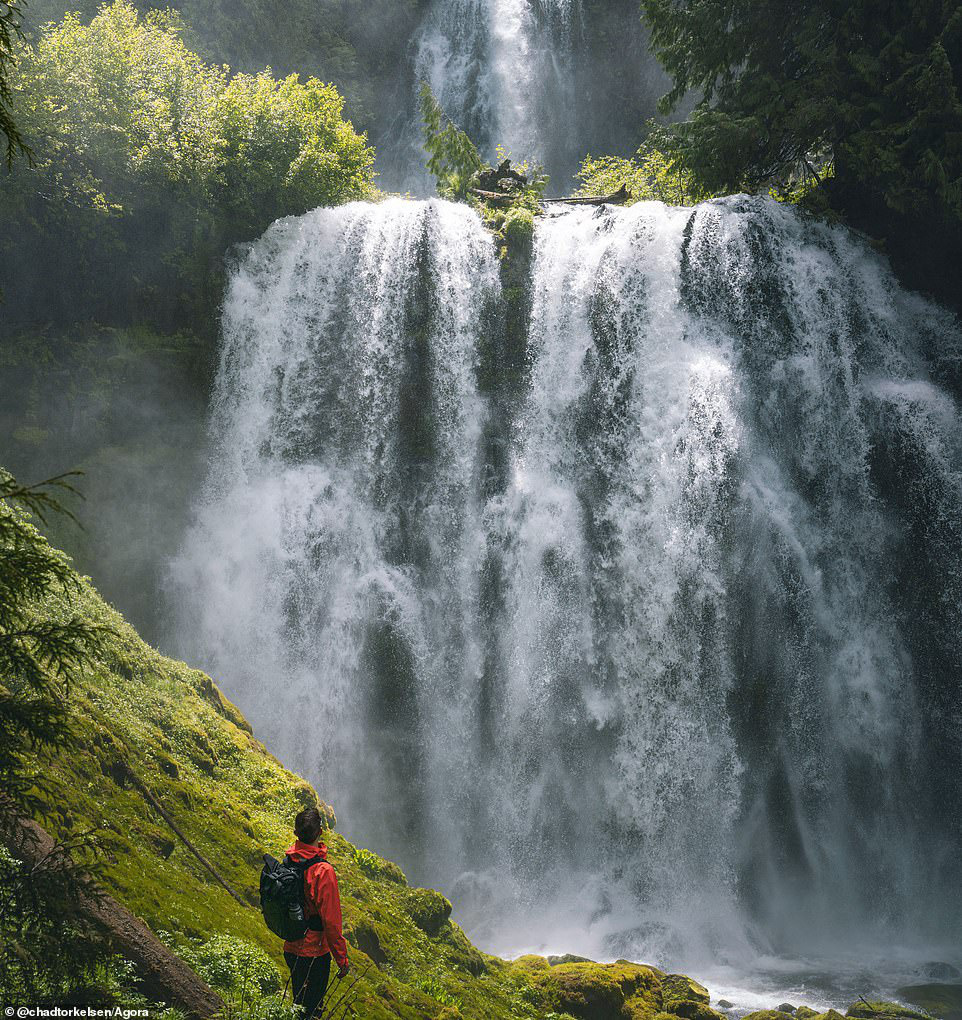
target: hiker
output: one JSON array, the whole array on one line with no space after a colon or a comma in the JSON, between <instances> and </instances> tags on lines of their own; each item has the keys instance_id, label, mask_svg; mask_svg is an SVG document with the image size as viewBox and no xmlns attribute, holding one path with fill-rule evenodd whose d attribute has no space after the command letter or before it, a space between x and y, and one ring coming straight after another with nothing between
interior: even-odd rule
<instances>
[{"instance_id":1,"label":"hiker","mask_svg":"<svg viewBox=\"0 0 962 1020\"><path fill-rule=\"evenodd\" d=\"M286 853L291 862L307 864L304 874L304 902L306 919L323 930L314 930L313 924L301 940L284 942L284 956L290 970L293 1000L304 1007L307 1018L313 1018L320 1010L328 984L332 953L338 967L338 977L343 978L349 971L346 944L342 934L342 918L337 877L334 868L327 860L327 847L320 840L322 817L317 808L308 808L298 813L294 821L295 843Z\"/></svg>"}]
</instances>

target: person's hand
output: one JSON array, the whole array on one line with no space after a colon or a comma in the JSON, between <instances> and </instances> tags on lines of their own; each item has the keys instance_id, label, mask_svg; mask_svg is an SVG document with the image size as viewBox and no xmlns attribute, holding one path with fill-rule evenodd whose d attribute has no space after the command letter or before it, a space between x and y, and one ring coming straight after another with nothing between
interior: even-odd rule
<instances>
[{"instance_id":1,"label":"person's hand","mask_svg":"<svg viewBox=\"0 0 962 1020\"><path fill-rule=\"evenodd\" d=\"M337 977L340 979L344 978L350 971L350 966L349 962L345 962L345 963L338 966L338 970Z\"/></svg>"}]
</instances>

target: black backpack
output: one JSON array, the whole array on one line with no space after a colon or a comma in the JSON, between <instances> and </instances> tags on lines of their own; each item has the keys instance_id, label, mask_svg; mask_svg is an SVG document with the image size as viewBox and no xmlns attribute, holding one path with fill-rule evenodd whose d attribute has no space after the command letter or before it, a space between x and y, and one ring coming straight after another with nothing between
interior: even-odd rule
<instances>
[{"instance_id":1,"label":"black backpack","mask_svg":"<svg viewBox=\"0 0 962 1020\"><path fill-rule=\"evenodd\" d=\"M324 929L318 916L307 917L305 909L304 878L308 868L321 861L317 857L304 862L293 861L287 855L282 862L265 853L260 880L260 892L261 908L267 927L277 936L287 941L299 941L311 930L320 931Z\"/></svg>"}]
</instances>

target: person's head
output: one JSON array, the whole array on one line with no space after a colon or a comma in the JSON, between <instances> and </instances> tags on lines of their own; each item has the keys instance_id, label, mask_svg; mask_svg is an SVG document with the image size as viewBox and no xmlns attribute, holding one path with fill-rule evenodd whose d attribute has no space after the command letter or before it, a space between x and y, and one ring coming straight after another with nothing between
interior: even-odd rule
<instances>
[{"instance_id":1,"label":"person's head","mask_svg":"<svg viewBox=\"0 0 962 1020\"><path fill-rule=\"evenodd\" d=\"M295 835L300 842L311 844L316 843L322 830L322 817L316 806L302 810L298 813L294 822L294 829Z\"/></svg>"}]
</instances>

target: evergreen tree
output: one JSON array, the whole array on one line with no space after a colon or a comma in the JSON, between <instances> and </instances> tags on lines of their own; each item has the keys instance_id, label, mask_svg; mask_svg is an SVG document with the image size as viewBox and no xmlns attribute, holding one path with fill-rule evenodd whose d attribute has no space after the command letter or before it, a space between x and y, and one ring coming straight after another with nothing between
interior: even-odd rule
<instances>
[{"instance_id":1,"label":"evergreen tree","mask_svg":"<svg viewBox=\"0 0 962 1020\"><path fill-rule=\"evenodd\" d=\"M108 972L108 947L78 909L77 893L93 890L84 864L91 844L84 833L28 866L4 849L21 817L55 815L57 806L47 802L44 778L30 763L34 754L74 746L67 705L70 685L82 669L91 668L106 633L69 610L70 594L80 583L63 553L53 549L28 518L28 512L43 522L51 512L66 512L56 494L72 491L70 475L35 486L23 486L0 468L0 943L0 1000L6 1003L59 1003L69 991L71 1001L81 1001L80 989Z\"/></svg>"},{"instance_id":2,"label":"evergreen tree","mask_svg":"<svg viewBox=\"0 0 962 1020\"><path fill-rule=\"evenodd\" d=\"M674 128L674 154L703 190L710 192L808 187L862 227L889 240L910 261L947 261L957 246L962 220L962 6L951 0L925 0L907 5L865 0L844 4L829 0L801 4L780 0L641 0L655 50L674 82L662 105L666 113L691 92L701 96L691 117Z\"/></svg>"},{"instance_id":3,"label":"evergreen tree","mask_svg":"<svg viewBox=\"0 0 962 1020\"><path fill-rule=\"evenodd\" d=\"M11 108L12 94L9 82L9 76L15 59L14 48L21 35L20 25L21 7L19 0L0 0L0 132L6 143L6 160L9 167L18 152L26 153L26 146L14 120Z\"/></svg>"}]
</instances>

